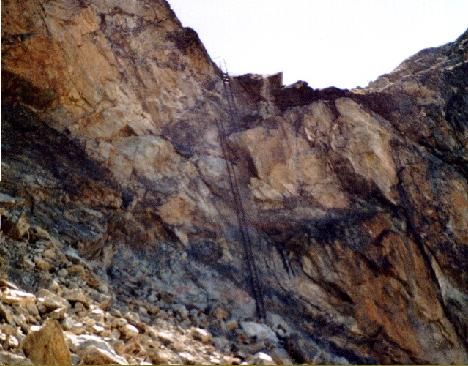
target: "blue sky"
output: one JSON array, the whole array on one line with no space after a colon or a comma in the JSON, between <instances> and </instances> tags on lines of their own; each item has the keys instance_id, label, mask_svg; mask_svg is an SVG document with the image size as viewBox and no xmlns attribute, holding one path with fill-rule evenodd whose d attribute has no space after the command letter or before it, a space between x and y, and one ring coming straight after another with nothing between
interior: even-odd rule
<instances>
[{"instance_id":1,"label":"blue sky","mask_svg":"<svg viewBox=\"0 0 468 366\"><path fill-rule=\"evenodd\" d=\"M196 30L212 58L220 65L224 59L231 74L253 73L268 74L283 71L285 85L303 79L314 87L334 86L348 88L363 86L380 75L392 70L402 61L421 49L440 45L455 40L468 26L468 0L168 0L183 24Z\"/></svg>"}]
</instances>

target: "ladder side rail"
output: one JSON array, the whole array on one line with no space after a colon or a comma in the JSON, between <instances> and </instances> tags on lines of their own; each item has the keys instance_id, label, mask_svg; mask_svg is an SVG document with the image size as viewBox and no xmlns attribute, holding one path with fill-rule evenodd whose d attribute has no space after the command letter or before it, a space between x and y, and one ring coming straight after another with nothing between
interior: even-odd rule
<instances>
[{"instance_id":1,"label":"ladder side rail","mask_svg":"<svg viewBox=\"0 0 468 366\"><path fill-rule=\"evenodd\" d=\"M257 306L257 310L259 317L264 318L262 307L260 301L260 295L257 284L258 280L258 276L255 270L255 263L252 263L252 254L250 246L249 248L250 238L245 227L245 223L242 217L246 215L242 211L242 202L240 198L240 192L238 186L237 177L231 162L232 157L230 155L226 140L226 132L222 122L218 120L218 126L220 143L226 163L231 191L233 195L234 204L243 246L244 254L246 258L249 274L249 280Z\"/></svg>"},{"instance_id":2,"label":"ladder side rail","mask_svg":"<svg viewBox=\"0 0 468 366\"><path fill-rule=\"evenodd\" d=\"M239 213L238 219L239 227L244 244L246 254L247 264L248 265L252 284L252 289L256 302L258 314L260 318L265 318L265 309L263 295L263 291L261 286L257 267L252 248L252 242L248 228L248 223L246 218L246 214L241 197L238 178L234 169L232 166L233 182L234 191L232 195L237 196L236 204L240 207L235 208ZM225 93L228 101L228 106L232 123L235 125L235 119L239 118L237 106L235 101L228 74L227 73L223 75L223 81Z\"/></svg>"}]
</instances>

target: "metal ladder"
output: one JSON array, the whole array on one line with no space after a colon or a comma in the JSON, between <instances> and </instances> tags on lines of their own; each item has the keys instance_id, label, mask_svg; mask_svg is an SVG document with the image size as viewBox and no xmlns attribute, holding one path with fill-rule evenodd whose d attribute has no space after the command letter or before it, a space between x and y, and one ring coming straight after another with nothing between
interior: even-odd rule
<instances>
[{"instance_id":1,"label":"metal ladder","mask_svg":"<svg viewBox=\"0 0 468 366\"><path fill-rule=\"evenodd\" d=\"M237 176L233 163L234 158L227 144L227 133L224 124L221 119L217 121L219 139L223 155L226 162L226 168L228 173L229 183L232 194L242 243L246 262L249 274L249 280L252 293L256 303L256 311L258 319L265 319L266 315L263 291L257 267L252 248L252 242L248 227L248 222L243 204L239 186L239 182ZM225 72L222 76L225 97L228 103L228 111L230 118L231 125L235 125L239 119L239 115L231 85L229 73Z\"/></svg>"}]
</instances>

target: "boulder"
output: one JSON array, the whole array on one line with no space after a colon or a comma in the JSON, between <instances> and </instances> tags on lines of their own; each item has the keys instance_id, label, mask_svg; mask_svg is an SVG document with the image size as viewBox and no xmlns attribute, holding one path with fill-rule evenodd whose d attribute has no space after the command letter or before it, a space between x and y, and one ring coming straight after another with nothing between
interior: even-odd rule
<instances>
[{"instance_id":1,"label":"boulder","mask_svg":"<svg viewBox=\"0 0 468 366\"><path fill-rule=\"evenodd\" d=\"M30 365L32 364L30 360L25 357L21 355L19 355L5 351L0 351L0 364L3 365Z\"/></svg>"},{"instance_id":2,"label":"boulder","mask_svg":"<svg viewBox=\"0 0 468 366\"><path fill-rule=\"evenodd\" d=\"M175 313L182 319L187 319L188 315L188 311L184 304L174 304L172 307Z\"/></svg>"},{"instance_id":3,"label":"boulder","mask_svg":"<svg viewBox=\"0 0 468 366\"><path fill-rule=\"evenodd\" d=\"M59 324L56 320L48 319L38 331L32 331L28 334L23 342L22 346L24 354L35 364L40 365L58 365L62 366L67 365L71 365L71 356L62 331Z\"/></svg>"},{"instance_id":4,"label":"boulder","mask_svg":"<svg viewBox=\"0 0 468 366\"><path fill-rule=\"evenodd\" d=\"M48 311L54 311L54 310L63 308L65 309L69 307L69 303L66 300L50 291L46 289L40 289L37 293L38 300L38 304L44 306L47 310Z\"/></svg>"},{"instance_id":5,"label":"boulder","mask_svg":"<svg viewBox=\"0 0 468 366\"><path fill-rule=\"evenodd\" d=\"M252 364L259 365L275 365L277 364L273 361L272 357L267 354L262 352L257 352L259 353L255 354L251 361Z\"/></svg>"},{"instance_id":6,"label":"boulder","mask_svg":"<svg viewBox=\"0 0 468 366\"><path fill-rule=\"evenodd\" d=\"M13 313L12 312L10 308L11 307L4 306L4 305L0 303L0 320L3 322L1 323L5 322L8 324L13 325L14 321Z\"/></svg>"},{"instance_id":7,"label":"boulder","mask_svg":"<svg viewBox=\"0 0 468 366\"><path fill-rule=\"evenodd\" d=\"M127 338L132 338L139 334L139 333L138 329L134 326L130 324L126 324L126 325L120 328L120 332Z\"/></svg>"},{"instance_id":8,"label":"boulder","mask_svg":"<svg viewBox=\"0 0 468 366\"><path fill-rule=\"evenodd\" d=\"M40 256L36 256L34 259L34 263L40 270L45 271L49 271L52 267L52 266L48 261L44 259Z\"/></svg>"},{"instance_id":9,"label":"boulder","mask_svg":"<svg viewBox=\"0 0 468 366\"><path fill-rule=\"evenodd\" d=\"M0 289L7 288L18 290L18 287L13 283L5 279L1 278L0 279ZM0 194L1 196L1 192Z\"/></svg>"},{"instance_id":10,"label":"boulder","mask_svg":"<svg viewBox=\"0 0 468 366\"><path fill-rule=\"evenodd\" d=\"M3 216L2 223L2 229L6 234L14 239L19 240L23 238L27 234L30 227L27 218L24 214L22 214L16 218Z\"/></svg>"},{"instance_id":11,"label":"boulder","mask_svg":"<svg viewBox=\"0 0 468 366\"><path fill-rule=\"evenodd\" d=\"M105 349L100 348L94 345L92 345L84 350L80 355L83 365L107 365L112 364L125 365L129 365L126 359L118 355L114 352L111 352Z\"/></svg>"},{"instance_id":12,"label":"boulder","mask_svg":"<svg viewBox=\"0 0 468 366\"><path fill-rule=\"evenodd\" d=\"M155 331L154 333L156 338L163 344L166 346L168 346L174 343L175 339L174 335L170 332L166 331Z\"/></svg>"},{"instance_id":13,"label":"boulder","mask_svg":"<svg viewBox=\"0 0 468 366\"><path fill-rule=\"evenodd\" d=\"M290 335L291 331L290 327L287 323L282 317L277 314L273 313L268 313L267 317L267 321L271 328L275 333L281 337L285 337L289 335Z\"/></svg>"},{"instance_id":14,"label":"boulder","mask_svg":"<svg viewBox=\"0 0 468 366\"><path fill-rule=\"evenodd\" d=\"M227 330L232 331L236 330L239 326L238 321L234 319L231 319L225 323Z\"/></svg>"},{"instance_id":15,"label":"boulder","mask_svg":"<svg viewBox=\"0 0 468 366\"><path fill-rule=\"evenodd\" d=\"M246 335L252 338L255 337L259 341L263 340L264 341L268 341L274 344L278 344L278 339L275 333L267 325L259 323L253 322L247 322L243 321L245 322L241 322L241 328L245 331Z\"/></svg>"},{"instance_id":16,"label":"boulder","mask_svg":"<svg viewBox=\"0 0 468 366\"><path fill-rule=\"evenodd\" d=\"M66 339L72 352L78 354L85 364L128 364L127 360L117 354L112 346L100 337L86 334L76 335L70 332L65 332Z\"/></svg>"},{"instance_id":17,"label":"boulder","mask_svg":"<svg viewBox=\"0 0 468 366\"><path fill-rule=\"evenodd\" d=\"M194 338L195 339L200 341L204 343L211 343L212 339L212 335L206 330L198 328L196 328L192 330L192 334Z\"/></svg>"},{"instance_id":18,"label":"boulder","mask_svg":"<svg viewBox=\"0 0 468 366\"><path fill-rule=\"evenodd\" d=\"M154 350L149 350L149 356L151 360L154 364L167 364L171 358L171 354L167 351L161 350L156 350L152 349Z\"/></svg>"},{"instance_id":19,"label":"boulder","mask_svg":"<svg viewBox=\"0 0 468 366\"><path fill-rule=\"evenodd\" d=\"M180 352L178 355L183 363L185 364L194 365L196 362L196 360L194 356L187 352Z\"/></svg>"},{"instance_id":20,"label":"boulder","mask_svg":"<svg viewBox=\"0 0 468 366\"><path fill-rule=\"evenodd\" d=\"M6 304L15 305L24 305L33 303L36 301L36 297L32 294L27 292L15 289L7 288L0 291L0 301Z\"/></svg>"},{"instance_id":21,"label":"boulder","mask_svg":"<svg viewBox=\"0 0 468 366\"><path fill-rule=\"evenodd\" d=\"M70 302L77 302L81 303L87 307L88 309L89 307L90 300L89 298L84 292L83 290L77 288L69 290L65 291L64 290L63 297Z\"/></svg>"}]
</instances>

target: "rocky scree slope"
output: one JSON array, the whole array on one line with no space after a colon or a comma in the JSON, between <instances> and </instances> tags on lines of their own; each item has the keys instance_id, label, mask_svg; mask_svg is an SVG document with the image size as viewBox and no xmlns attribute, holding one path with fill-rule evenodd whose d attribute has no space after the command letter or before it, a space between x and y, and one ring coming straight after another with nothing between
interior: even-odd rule
<instances>
[{"instance_id":1,"label":"rocky scree slope","mask_svg":"<svg viewBox=\"0 0 468 366\"><path fill-rule=\"evenodd\" d=\"M243 75L232 81L240 116L237 124L231 124L220 75L194 31L183 27L164 1L11 0L2 2L2 271L15 285L42 298L38 291L66 291L66 280L57 290L53 279L67 278L71 263L44 265L42 250L34 257L38 231L46 233L62 251L73 250L89 267L89 273L108 289L109 309L146 313L135 301L165 309L169 317L183 307L205 320L172 319L181 328L207 327L219 352L242 361L260 351L280 354L297 362L420 363L467 363L467 167L467 32L454 42L435 49L423 50L365 88L350 91L333 88L317 90L302 82L283 88L280 75L266 77ZM248 216L268 314L260 333L234 324L254 321L255 304L250 289L216 125L219 119L227 125L229 143ZM152 313L142 319L158 322L158 314ZM117 341L128 338L116 333L107 336ZM175 362L192 362L173 355ZM62 329L68 316L60 316Z\"/></svg>"}]
</instances>

